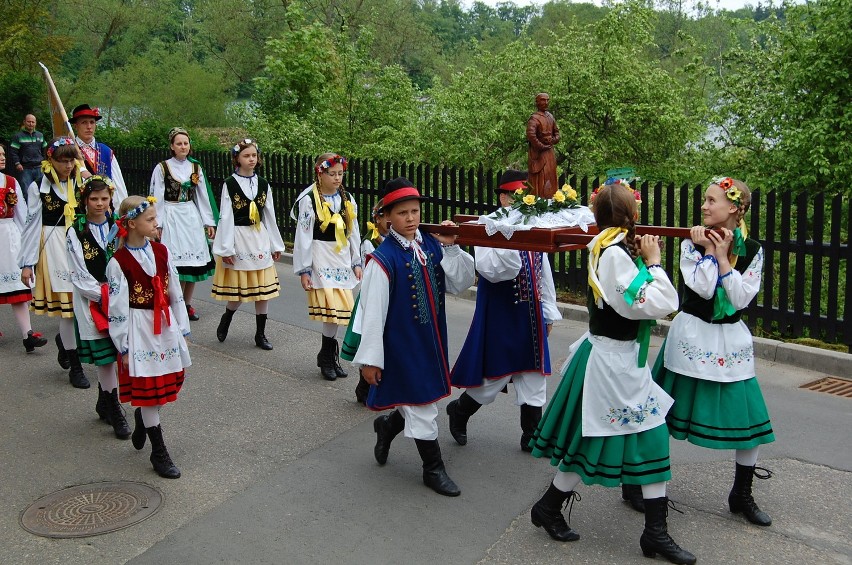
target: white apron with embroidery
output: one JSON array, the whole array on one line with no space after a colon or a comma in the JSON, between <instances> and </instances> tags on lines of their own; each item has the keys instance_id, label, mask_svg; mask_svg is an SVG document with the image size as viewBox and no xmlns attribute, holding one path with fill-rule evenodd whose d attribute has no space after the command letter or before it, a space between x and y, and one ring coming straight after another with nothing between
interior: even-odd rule
<instances>
[{"instance_id":1,"label":"white apron with embroidery","mask_svg":"<svg viewBox=\"0 0 852 565\"><path fill-rule=\"evenodd\" d=\"M586 368L582 402L582 436L587 437L614 436L631 434L652 429L665 423L665 417L674 400L652 380L649 366L637 367L639 344L635 341L623 341L587 334L592 347Z\"/></svg>"}]
</instances>

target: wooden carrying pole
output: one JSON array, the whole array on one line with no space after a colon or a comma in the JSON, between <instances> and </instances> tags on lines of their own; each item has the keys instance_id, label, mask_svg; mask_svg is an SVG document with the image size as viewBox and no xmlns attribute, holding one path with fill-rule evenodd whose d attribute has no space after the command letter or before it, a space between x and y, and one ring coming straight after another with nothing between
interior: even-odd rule
<instances>
[{"instance_id":1,"label":"wooden carrying pole","mask_svg":"<svg viewBox=\"0 0 852 565\"><path fill-rule=\"evenodd\" d=\"M76 139L74 132L69 121L65 110L48 69L43 63L39 62L39 64L43 70L44 77L48 90L49 105L51 112L51 118L54 136L67 136Z\"/></svg>"}]
</instances>

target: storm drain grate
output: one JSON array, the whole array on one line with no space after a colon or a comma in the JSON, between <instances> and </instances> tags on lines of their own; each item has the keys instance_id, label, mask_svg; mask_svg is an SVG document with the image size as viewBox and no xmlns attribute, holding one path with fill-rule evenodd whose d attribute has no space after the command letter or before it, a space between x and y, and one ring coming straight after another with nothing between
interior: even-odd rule
<instances>
[{"instance_id":1,"label":"storm drain grate","mask_svg":"<svg viewBox=\"0 0 852 565\"><path fill-rule=\"evenodd\" d=\"M852 398L852 380L850 380L834 377L826 377L800 386L800 388L821 392L848 398Z\"/></svg>"},{"instance_id":2,"label":"storm drain grate","mask_svg":"<svg viewBox=\"0 0 852 565\"><path fill-rule=\"evenodd\" d=\"M49 494L35 501L21 514L20 521L22 527L29 532L39 536L53 538L75 538L99 535L128 527L147 519L159 509L163 498L159 490L142 483L132 482L102 482L71 487Z\"/></svg>"}]
</instances>

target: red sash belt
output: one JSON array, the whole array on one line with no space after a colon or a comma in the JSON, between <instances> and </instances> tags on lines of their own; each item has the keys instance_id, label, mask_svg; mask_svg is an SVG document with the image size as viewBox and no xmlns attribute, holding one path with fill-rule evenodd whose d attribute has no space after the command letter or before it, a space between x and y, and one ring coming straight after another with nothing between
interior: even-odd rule
<instances>
[{"instance_id":1,"label":"red sash belt","mask_svg":"<svg viewBox=\"0 0 852 565\"><path fill-rule=\"evenodd\" d=\"M167 325L171 325L169 309L169 305L164 295L163 289L161 276L157 275L151 278L154 291L154 302L153 306L154 316L154 335L161 335L161 324L162 316L165 316Z\"/></svg>"},{"instance_id":2,"label":"red sash belt","mask_svg":"<svg viewBox=\"0 0 852 565\"><path fill-rule=\"evenodd\" d=\"M107 283L101 283L100 289L101 297L101 301L99 305L97 302L91 301L89 302L89 306L93 321L96 328L99 333L107 333L109 328L108 312L109 296L109 287Z\"/></svg>"}]
</instances>

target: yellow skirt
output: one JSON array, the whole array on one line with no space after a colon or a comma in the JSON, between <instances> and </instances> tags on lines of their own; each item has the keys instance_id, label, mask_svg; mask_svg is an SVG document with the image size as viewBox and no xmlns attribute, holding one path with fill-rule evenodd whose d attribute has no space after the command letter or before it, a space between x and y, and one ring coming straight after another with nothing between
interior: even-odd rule
<instances>
[{"instance_id":1,"label":"yellow skirt","mask_svg":"<svg viewBox=\"0 0 852 565\"><path fill-rule=\"evenodd\" d=\"M354 304L352 291L348 289L330 288L315 288L306 292L307 297L309 318L314 320L341 325L348 325Z\"/></svg>"},{"instance_id":2,"label":"yellow skirt","mask_svg":"<svg viewBox=\"0 0 852 565\"><path fill-rule=\"evenodd\" d=\"M33 299L29 309L38 315L46 314L51 317L74 318L72 292L57 292L53 291L49 275L47 253L42 252L35 268L35 287L33 291Z\"/></svg>"},{"instance_id":3,"label":"yellow skirt","mask_svg":"<svg viewBox=\"0 0 852 565\"><path fill-rule=\"evenodd\" d=\"M216 300L246 302L265 301L279 296L280 284L274 264L262 270L246 271L238 271L224 266L221 257L215 256L216 265L211 294Z\"/></svg>"}]
</instances>

